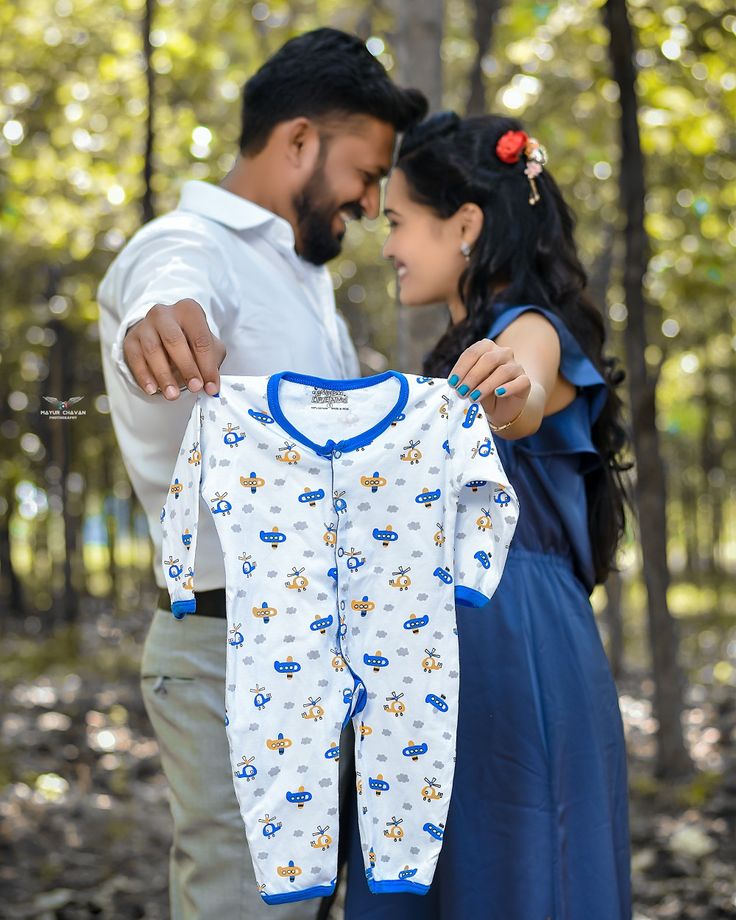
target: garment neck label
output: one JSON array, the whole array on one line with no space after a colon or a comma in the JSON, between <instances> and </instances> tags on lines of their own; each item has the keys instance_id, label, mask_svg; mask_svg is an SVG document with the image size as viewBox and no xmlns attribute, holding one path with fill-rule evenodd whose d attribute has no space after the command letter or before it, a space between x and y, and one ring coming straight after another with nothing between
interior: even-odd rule
<instances>
[{"instance_id":1,"label":"garment neck label","mask_svg":"<svg viewBox=\"0 0 736 920\"><path fill-rule=\"evenodd\" d=\"M345 410L349 409L349 397L347 392L334 390L326 388L313 387L312 391L310 409L341 409Z\"/></svg>"}]
</instances>

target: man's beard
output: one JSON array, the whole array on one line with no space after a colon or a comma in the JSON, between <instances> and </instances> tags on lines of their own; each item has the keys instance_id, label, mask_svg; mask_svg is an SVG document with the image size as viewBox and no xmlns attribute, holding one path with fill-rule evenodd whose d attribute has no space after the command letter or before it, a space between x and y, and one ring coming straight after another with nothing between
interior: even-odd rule
<instances>
[{"instance_id":1,"label":"man's beard","mask_svg":"<svg viewBox=\"0 0 736 920\"><path fill-rule=\"evenodd\" d=\"M321 162L316 168L301 193L294 198L293 204L295 209L301 244L300 257L315 265L322 265L335 257L340 253L345 232L335 235L332 228L333 221L339 210L358 218L362 217L363 210L356 201L338 207L331 198L323 167Z\"/></svg>"}]
</instances>

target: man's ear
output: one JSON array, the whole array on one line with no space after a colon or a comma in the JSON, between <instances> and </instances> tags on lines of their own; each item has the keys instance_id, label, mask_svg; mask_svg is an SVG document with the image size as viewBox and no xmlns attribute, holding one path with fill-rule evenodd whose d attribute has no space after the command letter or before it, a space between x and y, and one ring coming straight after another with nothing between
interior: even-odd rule
<instances>
[{"instance_id":1,"label":"man's ear","mask_svg":"<svg viewBox=\"0 0 736 920\"><path fill-rule=\"evenodd\" d=\"M275 129L279 134L279 140L283 147L285 157L293 168L299 171L304 171L311 174L319 154L320 146L320 137L314 122L303 116L280 123Z\"/></svg>"},{"instance_id":2,"label":"man's ear","mask_svg":"<svg viewBox=\"0 0 736 920\"><path fill-rule=\"evenodd\" d=\"M462 205L456 214L463 239L472 246L475 244L482 230L484 221L484 215L482 210L477 204L468 202Z\"/></svg>"}]
</instances>

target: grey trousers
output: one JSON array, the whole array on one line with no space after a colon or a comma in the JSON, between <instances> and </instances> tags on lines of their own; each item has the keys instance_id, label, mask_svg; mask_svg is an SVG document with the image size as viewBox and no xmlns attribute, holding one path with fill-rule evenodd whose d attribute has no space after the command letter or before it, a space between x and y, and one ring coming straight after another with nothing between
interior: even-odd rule
<instances>
[{"instance_id":1,"label":"grey trousers","mask_svg":"<svg viewBox=\"0 0 736 920\"><path fill-rule=\"evenodd\" d=\"M314 920L321 901L317 899L276 906L265 905L258 893L234 786L224 719L227 620L195 615L177 621L169 611L157 609L146 638L141 663L141 686L145 706L159 744L162 767L168 783L173 824L173 841L169 858L171 920Z\"/></svg>"}]
</instances>

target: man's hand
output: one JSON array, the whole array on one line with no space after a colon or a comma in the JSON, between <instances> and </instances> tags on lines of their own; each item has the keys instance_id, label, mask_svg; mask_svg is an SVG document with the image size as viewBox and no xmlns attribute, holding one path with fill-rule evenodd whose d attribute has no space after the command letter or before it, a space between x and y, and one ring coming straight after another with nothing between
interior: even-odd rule
<instances>
[{"instance_id":1,"label":"man's hand","mask_svg":"<svg viewBox=\"0 0 736 920\"><path fill-rule=\"evenodd\" d=\"M155 304L145 317L132 325L126 334L123 345L124 357L138 385L150 395L160 390L169 401L178 398L181 388L188 387L193 393L203 388L210 396L220 391L219 368L226 355L224 343L212 334L202 307L193 299L183 299L171 305Z\"/></svg>"}]
</instances>

